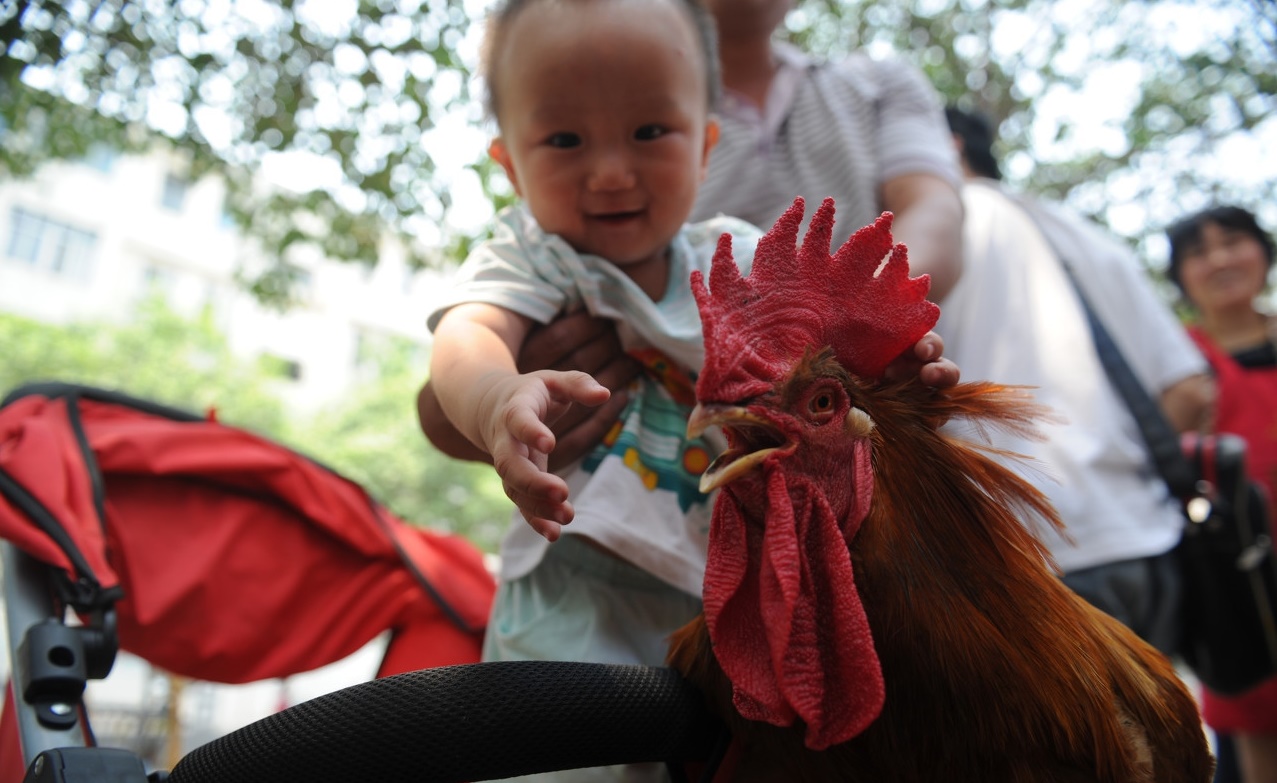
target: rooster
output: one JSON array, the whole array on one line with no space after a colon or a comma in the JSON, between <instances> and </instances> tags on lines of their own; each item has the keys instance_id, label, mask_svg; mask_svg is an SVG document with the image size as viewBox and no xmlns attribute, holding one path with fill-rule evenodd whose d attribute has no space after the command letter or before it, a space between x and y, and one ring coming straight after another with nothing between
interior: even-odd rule
<instances>
[{"instance_id":1,"label":"rooster","mask_svg":"<svg viewBox=\"0 0 1277 783\"><path fill-rule=\"evenodd\" d=\"M702 476L702 491L722 487L713 509L702 615L673 635L668 662L701 690L732 732L733 750L718 777L755 781L1133 782L1208 783L1214 765L1193 698L1164 656L1068 590L1054 572L1049 555L1021 520L1035 517L1060 525L1041 493L975 446L937 429L955 417L1029 433L1041 412L1023 390L982 382L941 389L883 379L886 365L933 326L940 310L926 299L928 277L909 278L906 248L892 243L890 212L856 233L831 257L832 199L820 206L799 249L803 202L799 198L759 243L750 275L742 278L731 256L730 237L719 241L707 287L699 272L692 279L707 348L688 435L721 426L729 446Z\"/></svg>"}]
</instances>

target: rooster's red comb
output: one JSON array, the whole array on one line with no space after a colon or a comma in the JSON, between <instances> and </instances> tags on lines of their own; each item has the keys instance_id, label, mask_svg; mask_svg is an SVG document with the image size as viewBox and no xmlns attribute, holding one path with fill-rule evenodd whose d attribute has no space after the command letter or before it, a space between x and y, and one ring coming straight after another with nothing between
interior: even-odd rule
<instances>
[{"instance_id":1,"label":"rooster's red comb","mask_svg":"<svg viewBox=\"0 0 1277 783\"><path fill-rule=\"evenodd\" d=\"M939 308L925 298L929 288L929 276L908 277L907 249L891 239L892 213L884 212L874 223L855 232L831 257L829 251L835 212L833 199L826 198L813 217L800 249L796 241L805 204L799 197L758 243L750 275L743 278L733 260L730 235L721 236L712 263L708 290L699 271L692 274L692 287L701 315L706 352L705 363L697 385L697 397L704 401L735 401L765 392L810 348L831 347L840 363L855 376L872 379L880 377L889 363L928 332L939 317Z\"/></svg>"}]
</instances>

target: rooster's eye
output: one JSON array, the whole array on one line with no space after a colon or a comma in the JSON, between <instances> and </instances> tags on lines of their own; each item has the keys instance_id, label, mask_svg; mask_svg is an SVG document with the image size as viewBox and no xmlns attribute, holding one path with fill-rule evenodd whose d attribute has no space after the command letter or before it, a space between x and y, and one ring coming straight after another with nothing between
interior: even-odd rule
<instances>
[{"instance_id":1,"label":"rooster's eye","mask_svg":"<svg viewBox=\"0 0 1277 783\"><path fill-rule=\"evenodd\" d=\"M845 408L847 401L846 393L839 383L830 379L821 379L807 387L803 395L805 401L802 405L805 418L814 425L820 426L830 421L838 415L838 411Z\"/></svg>"},{"instance_id":2,"label":"rooster's eye","mask_svg":"<svg viewBox=\"0 0 1277 783\"><path fill-rule=\"evenodd\" d=\"M831 412L834 407L834 399L832 394L828 392L821 392L812 397L809 403L809 412L813 414L823 414Z\"/></svg>"}]
</instances>

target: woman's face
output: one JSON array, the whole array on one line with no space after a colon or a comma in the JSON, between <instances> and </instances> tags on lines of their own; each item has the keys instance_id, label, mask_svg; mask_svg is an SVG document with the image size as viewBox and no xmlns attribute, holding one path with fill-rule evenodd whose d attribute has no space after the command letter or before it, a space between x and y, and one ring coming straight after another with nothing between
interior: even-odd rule
<instances>
[{"instance_id":1,"label":"woman's face","mask_svg":"<svg viewBox=\"0 0 1277 783\"><path fill-rule=\"evenodd\" d=\"M1252 235L1244 230L1228 228L1213 222L1207 222L1202 225L1198 241L1187 244L1183 251L1180 272L1180 281L1187 298L1204 314L1219 313L1238 308L1253 308L1253 301L1265 288L1268 272L1268 265L1263 245Z\"/></svg>"}]
</instances>

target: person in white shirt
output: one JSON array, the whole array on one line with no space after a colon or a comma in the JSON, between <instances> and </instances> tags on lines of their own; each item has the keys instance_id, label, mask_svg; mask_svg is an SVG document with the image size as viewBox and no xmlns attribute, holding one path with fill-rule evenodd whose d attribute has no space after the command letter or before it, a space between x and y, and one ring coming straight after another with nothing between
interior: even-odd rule
<instances>
[{"instance_id":1,"label":"person in white shirt","mask_svg":"<svg viewBox=\"0 0 1277 783\"><path fill-rule=\"evenodd\" d=\"M1028 386L1054 416L1041 424L1042 440L1029 440L1004 433L987 433L994 446L1029 457L1008 462L1047 495L1065 524L1064 535L1043 528L1040 532L1069 586L1169 655L1176 643L1179 584L1170 552L1179 541L1184 515L1156 470L1127 404L1111 384L1095 350L1086 314L1063 266L1069 263L1087 298L1139 378L1181 431L1199 426L1214 391L1203 360L1168 305L1160 299L1131 250L1093 224L1052 205L1004 187L992 148L993 130L982 116L951 108L946 112L965 165L964 269L960 280L940 302L941 314L936 330L944 338L947 355L961 367L965 378Z\"/></svg>"}]
</instances>

